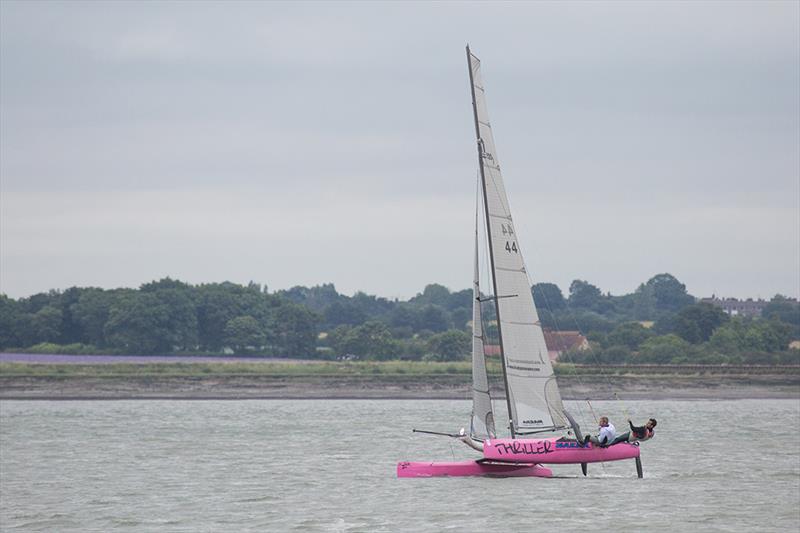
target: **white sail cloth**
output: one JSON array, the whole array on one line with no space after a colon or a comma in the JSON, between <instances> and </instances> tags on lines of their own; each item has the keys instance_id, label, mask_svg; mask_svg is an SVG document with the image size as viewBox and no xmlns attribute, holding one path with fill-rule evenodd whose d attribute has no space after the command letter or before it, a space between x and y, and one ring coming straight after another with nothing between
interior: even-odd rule
<instances>
[{"instance_id":1,"label":"white sail cloth","mask_svg":"<svg viewBox=\"0 0 800 533\"><path fill-rule=\"evenodd\" d=\"M513 435L560 429L570 426L563 413L562 401L549 359L544 337L532 296L527 273L515 227L513 222L494 144L480 68L480 61L468 51L476 125L482 172L483 188L498 320Z\"/></svg>"},{"instance_id":2,"label":"white sail cloth","mask_svg":"<svg viewBox=\"0 0 800 533\"><path fill-rule=\"evenodd\" d=\"M472 388L473 406L470 430L470 436L477 439L484 440L490 438L495 438L496 434L485 359L484 342L480 298L478 242L478 220L476 216L475 255L473 290L473 318L472 369L473 384Z\"/></svg>"}]
</instances>

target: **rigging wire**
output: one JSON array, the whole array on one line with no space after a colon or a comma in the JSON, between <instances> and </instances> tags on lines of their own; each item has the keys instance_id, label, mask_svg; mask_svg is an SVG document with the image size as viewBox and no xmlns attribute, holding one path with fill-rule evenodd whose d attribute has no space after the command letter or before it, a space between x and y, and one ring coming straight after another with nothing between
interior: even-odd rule
<instances>
[{"instance_id":1,"label":"rigging wire","mask_svg":"<svg viewBox=\"0 0 800 533\"><path fill-rule=\"evenodd\" d=\"M588 406L591 411L592 415L594 418L596 423L599 423L598 418L595 413L588 397L586 400ZM603 470L604 475L606 475L606 470L605 461L601 461L601 465Z\"/></svg>"},{"instance_id":2,"label":"rigging wire","mask_svg":"<svg viewBox=\"0 0 800 533\"><path fill-rule=\"evenodd\" d=\"M542 293L545 305L545 308L549 314L555 326L557 332L561 331L559 324L548 298L545 292ZM573 364L572 368L574 375L581 388L585 387L583 381ZM583 423L585 421L585 417L579 403L576 400L575 404L578 410L579 417ZM561 345L562 353L567 354L565 342L560 339ZM526 269L526 273L529 285L533 288L532 280L528 271Z\"/></svg>"},{"instance_id":3,"label":"rigging wire","mask_svg":"<svg viewBox=\"0 0 800 533\"><path fill-rule=\"evenodd\" d=\"M470 383L468 389L465 393L465 400L469 401L474 398L474 383ZM472 429L474 413L474 401L470 411L470 417L469 421L470 435L472 435ZM474 329L475 325L472 323L472 332L471 336L474 336ZM471 345L474 344L474 339L473 337ZM474 318L474 311L473 313L473 320Z\"/></svg>"},{"instance_id":4,"label":"rigging wire","mask_svg":"<svg viewBox=\"0 0 800 533\"><path fill-rule=\"evenodd\" d=\"M482 193L480 169L476 167L476 241L478 260L478 274L477 278L478 290L478 300L481 334L481 339L487 383L487 393L489 400L489 405L494 427L486 429L492 431L493 436L497 432L497 420L495 416L497 410L495 401L499 400L491 393L492 385L487 356L486 347L489 343L487 317L482 300L483 288L489 288L493 287L490 276L490 269L488 263L486 243L487 238L484 211L482 207ZM481 278L482 273L488 277L485 284Z\"/></svg>"},{"instance_id":5,"label":"rigging wire","mask_svg":"<svg viewBox=\"0 0 800 533\"><path fill-rule=\"evenodd\" d=\"M588 399L587 397L586 402L591 412L592 416L594 419L595 423L597 423L600 421L599 420L592 406L589 397Z\"/></svg>"},{"instance_id":6,"label":"rigging wire","mask_svg":"<svg viewBox=\"0 0 800 533\"><path fill-rule=\"evenodd\" d=\"M494 295L493 273L490 267L488 244L489 238L485 214L485 210L481 208L483 200L480 172L479 167L476 171L477 190L476 195L476 207L478 216L479 272L478 280L479 288L479 296L483 294L485 287L488 295ZM486 350L488 345L499 345L499 340L494 338L490 333L489 324L489 310L493 318L497 319L494 307L485 304L482 297L479 303L481 320L481 330L483 341L484 360L487 364L487 382L491 391L491 382L488 367L488 358ZM496 404L500 399L490 395L490 401L495 428L497 432L497 419L494 414L498 411ZM504 412L501 408L500 412Z\"/></svg>"},{"instance_id":7,"label":"rigging wire","mask_svg":"<svg viewBox=\"0 0 800 533\"><path fill-rule=\"evenodd\" d=\"M595 367L597 368L601 378L605 383L615 400L619 402L624 416L629 420L629 415L627 407L625 403L619 396L609 377L604 371L591 342L587 342L587 349ZM575 315L567 305L567 315L572 321L578 331L582 330ZM557 330L560 330L560 327L553 311L549 308L549 304L547 304L552 319ZM583 383L576 368L573 367L575 375L582 387ZM599 420L592 409L592 415L595 421ZM587 397L587 404L591 406ZM566 357L569 358L569 353ZM545 294L545 301L547 299Z\"/></svg>"}]
</instances>

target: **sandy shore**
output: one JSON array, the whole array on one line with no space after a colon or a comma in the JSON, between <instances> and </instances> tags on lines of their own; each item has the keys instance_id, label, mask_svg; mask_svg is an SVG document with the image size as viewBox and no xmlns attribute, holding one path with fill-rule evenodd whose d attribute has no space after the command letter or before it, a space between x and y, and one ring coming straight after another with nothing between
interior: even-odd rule
<instances>
[{"instance_id":1,"label":"sandy shore","mask_svg":"<svg viewBox=\"0 0 800 533\"><path fill-rule=\"evenodd\" d=\"M23 399L52 400L173 399L469 399L470 383L465 375L453 375L390 377L377 375L332 377L312 376L284 376L114 377L36 377L0 376L0 400ZM723 375L675 376L603 376L559 377L559 383L563 398L570 399L713 399L778 398L800 399L800 375L767 375L749 376ZM502 391L495 390L495 397L502 397Z\"/></svg>"}]
</instances>

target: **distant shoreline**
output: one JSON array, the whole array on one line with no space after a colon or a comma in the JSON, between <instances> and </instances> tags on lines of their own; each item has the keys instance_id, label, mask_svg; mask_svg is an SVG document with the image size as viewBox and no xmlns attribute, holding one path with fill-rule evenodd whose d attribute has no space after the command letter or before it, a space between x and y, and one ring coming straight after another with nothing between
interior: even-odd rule
<instances>
[{"instance_id":1,"label":"distant shoreline","mask_svg":"<svg viewBox=\"0 0 800 533\"><path fill-rule=\"evenodd\" d=\"M402 380L394 376L300 376L238 375L188 376L18 376L0 374L0 400L194 400L349 399L397 400L402 399L468 399L470 387L468 375L404 376ZM563 376L558 379L563 398L570 400L580 399L605 400L720 400L743 399L800 399L800 377L793 375L732 376L728 375L684 376ZM494 390L494 398L502 398L502 391Z\"/></svg>"},{"instance_id":2,"label":"distant shoreline","mask_svg":"<svg viewBox=\"0 0 800 533\"><path fill-rule=\"evenodd\" d=\"M201 359L188 362L182 358L129 356L120 360L112 356L76 357L66 356L16 359L17 354L2 354L6 358L0 358L0 400L36 400L207 399L469 399L471 392L471 362L365 361L344 362L280 359L210 361ZM555 369L562 397L568 399L756 399L777 398L800 399L800 366L714 365L619 365L613 366L557 365ZM503 398L499 364L494 360L489 370L493 398Z\"/></svg>"}]
</instances>

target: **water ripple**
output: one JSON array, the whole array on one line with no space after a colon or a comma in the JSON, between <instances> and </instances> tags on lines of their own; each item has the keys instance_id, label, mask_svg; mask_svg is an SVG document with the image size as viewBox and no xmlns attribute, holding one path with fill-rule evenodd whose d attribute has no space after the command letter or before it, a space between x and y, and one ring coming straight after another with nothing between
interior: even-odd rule
<instances>
[{"instance_id":1,"label":"water ripple","mask_svg":"<svg viewBox=\"0 0 800 533\"><path fill-rule=\"evenodd\" d=\"M409 434L412 426L451 431L463 424L470 405L463 401L229 401L1 402L0 420L0 528L4 531L175 531L432 532L462 530L533 530L536 524L560 531L633 527L631 516L647 521L647 531L797 531L800 527L800 448L785 436L798 433L800 406L797 401L685 401L593 402L594 410L609 414L620 427L626 411L639 420L655 415L659 420L658 437L642 446L645 480L637 480L632 461L589 465L589 478L583 478L577 465L554 465L555 479L494 479L480 478L396 479L394 466L398 460L457 460L474 457L469 450L444 438ZM781 436L763 429L772 421L781 421Z\"/></svg>"}]
</instances>

